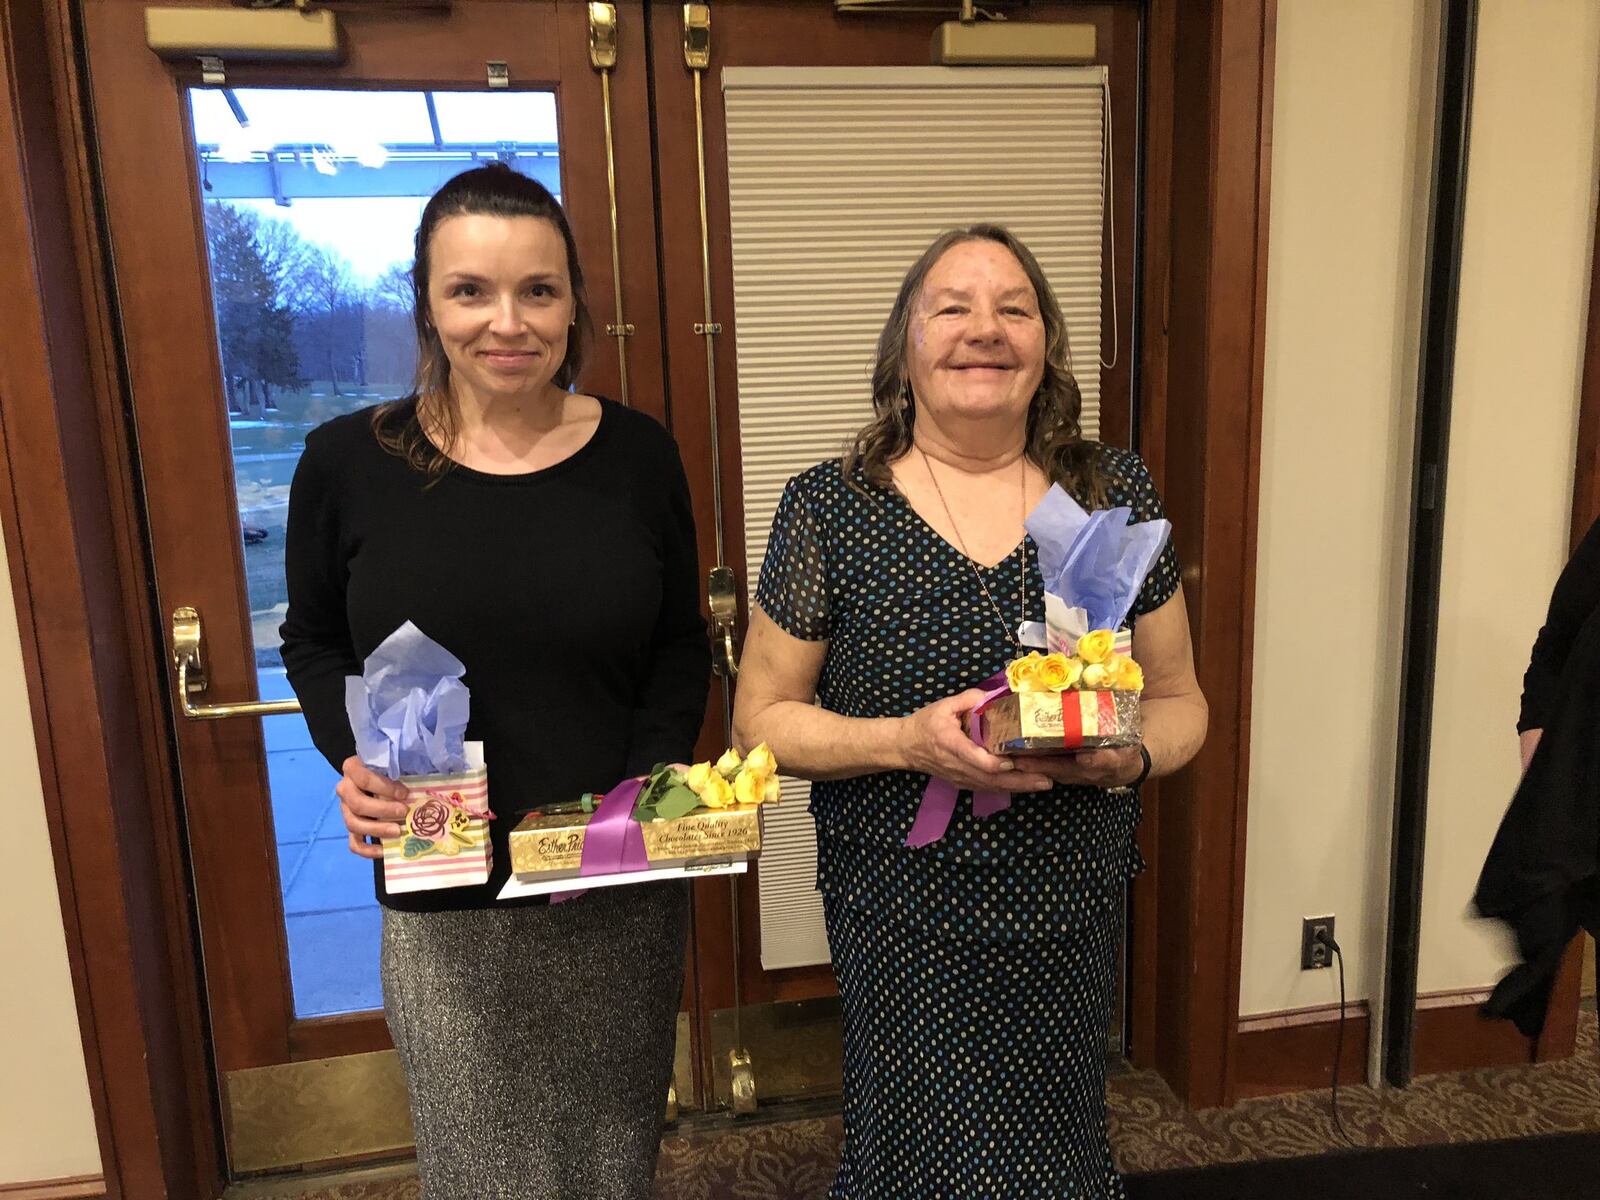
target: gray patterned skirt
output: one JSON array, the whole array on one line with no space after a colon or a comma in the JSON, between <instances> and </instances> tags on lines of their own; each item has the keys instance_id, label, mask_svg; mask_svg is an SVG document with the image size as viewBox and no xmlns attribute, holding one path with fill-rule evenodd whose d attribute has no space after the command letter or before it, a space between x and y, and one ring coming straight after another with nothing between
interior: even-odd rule
<instances>
[{"instance_id":1,"label":"gray patterned skirt","mask_svg":"<svg viewBox=\"0 0 1600 1200\"><path fill-rule=\"evenodd\" d=\"M598 889L565 904L431 913L383 912L381 971L386 1018L407 1079L423 1195L430 1200L628 1200L650 1196L672 1064L687 933L688 893L684 884L663 883Z\"/></svg>"}]
</instances>

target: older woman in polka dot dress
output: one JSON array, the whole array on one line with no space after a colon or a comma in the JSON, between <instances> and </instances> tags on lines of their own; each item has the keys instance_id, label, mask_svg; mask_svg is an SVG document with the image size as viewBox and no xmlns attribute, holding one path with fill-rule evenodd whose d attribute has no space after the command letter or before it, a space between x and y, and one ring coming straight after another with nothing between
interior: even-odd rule
<instances>
[{"instance_id":1,"label":"older woman in polka dot dress","mask_svg":"<svg viewBox=\"0 0 1600 1200\"><path fill-rule=\"evenodd\" d=\"M845 1021L845 1146L833 1198L987 1197L1098 1200L1125 1196L1104 1133L1104 1056L1124 884L1141 866L1135 843L1139 782L1180 768L1196 753L1207 727L1174 553L1167 547L1132 610L1134 653L1146 674L1144 747L1014 761L986 754L963 735L960 719L982 695L973 688L1017 655L1019 623L1044 619L1037 556L1022 519L1055 482L1090 507L1131 506L1136 521L1162 516L1161 501L1137 455L1081 439L1064 319L1035 258L1004 228L979 226L942 235L908 272L882 335L873 383L875 417L842 460L822 463L789 481L776 515L743 655L735 721L741 743L769 742L788 771L812 779L821 889ZM903 845L930 775L969 789L1013 792L1010 809L980 822L963 802L943 839L917 850Z\"/></svg>"}]
</instances>

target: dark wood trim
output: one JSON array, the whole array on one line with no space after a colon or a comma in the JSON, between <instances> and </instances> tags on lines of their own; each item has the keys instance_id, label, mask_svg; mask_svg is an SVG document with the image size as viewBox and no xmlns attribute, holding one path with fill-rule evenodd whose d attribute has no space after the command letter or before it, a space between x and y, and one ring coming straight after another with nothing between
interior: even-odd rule
<instances>
[{"instance_id":1,"label":"dark wood trim","mask_svg":"<svg viewBox=\"0 0 1600 1200\"><path fill-rule=\"evenodd\" d=\"M1522 1036L1510 1021L1481 1017L1479 1009L1488 996L1489 988L1424 994L1418 998L1414 1039L1413 1076L1477 1069L1483 1067L1525 1064L1539 1061L1536 1040Z\"/></svg>"},{"instance_id":2,"label":"dark wood trim","mask_svg":"<svg viewBox=\"0 0 1600 1200\"><path fill-rule=\"evenodd\" d=\"M10 161L0 175L0 268L13 283L0 300L0 503L68 948L108 1196L212 1195L221 1183L215 1117L206 1076L195 963L188 940L183 858L161 767L159 709L152 703L148 629L141 629L142 552L114 414L121 409L101 276L92 250L94 222L74 49L73 8L63 0L26 0L0 9L5 98L0 107L0 150Z\"/></svg>"},{"instance_id":3,"label":"dark wood trim","mask_svg":"<svg viewBox=\"0 0 1600 1200\"><path fill-rule=\"evenodd\" d=\"M1585 350L1581 386L1570 544L1574 550L1595 519L1600 519L1600 212L1597 212L1592 257Z\"/></svg>"},{"instance_id":4,"label":"dark wood trim","mask_svg":"<svg viewBox=\"0 0 1600 1200\"><path fill-rule=\"evenodd\" d=\"M1365 1083L1371 1013L1365 1000L1348 1004L1343 1048L1338 1046L1338 1004L1244 1018L1238 1022L1236 1099L1331 1087L1334 1054L1338 1048L1341 1084Z\"/></svg>"},{"instance_id":5,"label":"dark wood trim","mask_svg":"<svg viewBox=\"0 0 1600 1200\"><path fill-rule=\"evenodd\" d=\"M1236 1099L1330 1087L1339 1013L1337 1004L1244 1018L1238 1021ZM1523 1037L1509 1021L1482 1018L1478 1011L1488 992L1484 989L1430 993L1419 997L1416 1013L1415 1076L1544 1061L1534 1040ZM1367 1000L1348 1004L1344 1045L1340 1057L1340 1083L1359 1084L1366 1081L1371 1023Z\"/></svg>"},{"instance_id":6,"label":"dark wood trim","mask_svg":"<svg viewBox=\"0 0 1600 1200\"><path fill-rule=\"evenodd\" d=\"M1171 76L1170 158L1153 150L1156 167L1169 167L1169 194L1186 200L1170 207L1170 226L1150 231L1149 242L1167 237L1166 277L1147 280L1147 296L1166 288L1165 321L1147 330L1145 450L1157 468L1175 530L1196 647L1197 671L1212 712L1208 741L1192 766L1162 783L1157 825L1160 872L1155 903L1162 936L1152 1062L1186 1103L1199 1108L1229 1103L1236 1093L1235 1045L1240 975L1262 381L1275 0L1151 0L1152 50L1149 77Z\"/></svg>"},{"instance_id":7,"label":"dark wood trim","mask_svg":"<svg viewBox=\"0 0 1600 1200\"><path fill-rule=\"evenodd\" d=\"M1578 1025L1582 998L1584 961L1587 942L1581 932L1567 948L1557 972L1544 1028L1534 1042L1534 1061L1543 1062L1564 1059L1572 1056L1576 1049Z\"/></svg>"},{"instance_id":8,"label":"dark wood trim","mask_svg":"<svg viewBox=\"0 0 1600 1200\"><path fill-rule=\"evenodd\" d=\"M393 1049L393 1042L382 1012L358 1012L335 1016L296 1020L290 1024L288 1032L289 1058L293 1061L314 1060Z\"/></svg>"},{"instance_id":9,"label":"dark wood trim","mask_svg":"<svg viewBox=\"0 0 1600 1200\"><path fill-rule=\"evenodd\" d=\"M1141 101L1141 123L1145 131L1139 204L1139 337L1131 344L1137 353L1132 421L1135 446L1158 484L1164 477L1166 434L1167 315L1170 287L1174 80L1176 12L1171 4L1149 4L1142 25L1141 76L1146 82ZM1130 915L1132 956L1129 969L1126 1055L1139 1067L1155 1066L1161 936L1159 897L1162 791L1159 781L1152 781L1142 793L1143 817L1136 836L1148 870L1133 886Z\"/></svg>"},{"instance_id":10,"label":"dark wood trim","mask_svg":"<svg viewBox=\"0 0 1600 1200\"><path fill-rule=\"evenodd\" d=\"M19 1183L0 1183L0 1200L96 1200L107 1195L106 1179L99 1174Z\"/></svg>"}]
</instances>

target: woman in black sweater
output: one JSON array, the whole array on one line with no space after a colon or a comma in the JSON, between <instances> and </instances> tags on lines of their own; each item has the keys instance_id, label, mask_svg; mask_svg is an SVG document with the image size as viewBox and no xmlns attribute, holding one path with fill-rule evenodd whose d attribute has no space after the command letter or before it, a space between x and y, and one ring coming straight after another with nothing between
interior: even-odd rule
<instances>
[{"instance_id":1,"label":"woman in black sweater","mask_svg":"<svg viewBox=\"0 0 1600 1200\"><path fill-rule=\"evenodd\" d=\"M1553 591L1546 620L1536 639L1525 676L1518 723L1522 768L1526 770L1551 717L1560 679L1581 626L1600 605L1600 520L1588 531L1560 575Z\"/></svg>"},{"instance_id":2,"label":"woman in black sweater","mask_svg":"<svg viewBox=\"0 0 1600 1200\"><path fill-rule=\"evenodd\" d=\"M426 206L417 235L414 274L419 363L415 396L331 421L311 433L292 488L287 539L288 611L282 628L284 661L317 747L344 775L337 789L353 853L372 859L384 919L381 968L387 1021L407 1075L423 1190L429 1197L647 1197L650 1190L670 1072L687 928L687 888L677 883L598 889L569 904L494 901L510 870L506 836L523 813L692 756L709 682L709 656L699 609L696 544L686 480L673 440L654 420L607 400L573 392L589 323L574 241L562 210L545 187L502 166L473 170L448 181ZM470 739L483 741L489 770L494 864L488 885L387 895L377 839L399 836L405 790L361 764L344 709L344 678L407 619L464 662L471 695Z\"/></svg>"}]
</instances>

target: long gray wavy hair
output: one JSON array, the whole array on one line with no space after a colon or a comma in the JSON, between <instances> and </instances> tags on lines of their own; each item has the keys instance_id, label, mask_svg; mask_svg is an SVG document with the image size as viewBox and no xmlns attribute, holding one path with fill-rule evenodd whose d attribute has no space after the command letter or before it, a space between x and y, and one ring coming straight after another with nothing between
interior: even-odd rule
<instances>
[{"instance_id":1,"label":"long gray wavy hair","mask_svg":"<svg viewBox=\"0 0 1600 1200\"><path fill-rule=\"evenodd\" d=\"M951 248L971 241L989 241L1005 247L1017 260L1034 288L1045 330L1044 371L1027 413L1025 452L1032 462L1083 503L1096 507L1104 503L1104 482L1097 467L1096 444L1083 440L1080 424L1082 398L1073 373L1067 326L1057 299L1035 257L1010 230L995 224L978 224L948 231L936 238L906 274L878 340L877 358L872 377L873 418L856 436L843 455L844 478L859 490L855 471L876 487L893 487L890 465L912 449L917 402L911 387L908 348L911 317L927 277L936 262Z\"/></svg>"}]
</instances>

